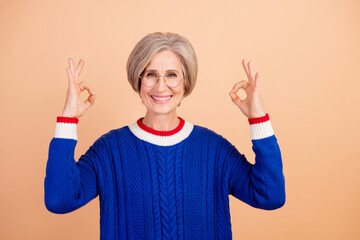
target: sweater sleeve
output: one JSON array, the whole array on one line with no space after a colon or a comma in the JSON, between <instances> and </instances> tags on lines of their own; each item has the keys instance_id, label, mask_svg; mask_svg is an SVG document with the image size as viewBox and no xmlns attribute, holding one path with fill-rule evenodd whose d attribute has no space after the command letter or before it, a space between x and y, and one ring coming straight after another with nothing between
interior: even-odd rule
<instances>
[{"instance_id":1,"label":"sweater sleeve","mask_svg":"<svg viewBox=\"0 0 360 240\"><path fill-rule=\"evenodd\" d=\"M285 204L285 181L283 171L282 159L280 149L273 131L268 114L266 116L259 118L249 119L251 131L251 137L253 145L252 148L255 154L255 165L248 162L243 154L240 154L236 148L232 146L227 160L230 168L229 183L229 193L235 197L256 208L271 210L279 208Z\"/></svg>"},{"instance_id":2,"label":"sweater sleeve","mask_svg":"<svg viewBox=\"0 0 360 240\"><path fill-rule=\"evenodd\" d=\"M44 183L44 199L46 208L51 212L61 214L71 212L83 206L98 195L97 184L97 169L96 162L100 157L99 149L101 145L101 140L99 139L85 152L76 163L74 157L74 152L77 141L77 128L78 118L57 117L57 120L54 138L50 142L46 172Z\"/></svg>"}]
</instances>

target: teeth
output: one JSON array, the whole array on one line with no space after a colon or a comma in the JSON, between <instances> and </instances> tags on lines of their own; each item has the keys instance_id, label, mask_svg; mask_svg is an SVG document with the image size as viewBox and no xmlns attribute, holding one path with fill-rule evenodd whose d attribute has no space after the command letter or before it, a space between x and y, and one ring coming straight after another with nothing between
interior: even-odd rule
<instances>
[{"instance_id":1,"label":"teeth","mask_svg":"<svg viewBox=\"0 0 360 240\"><path fill-rule=\"evenodd\" d=\"M161 98L153 96L151 97L154 98L156 100L161 101L165 101L171 98L171 96L165 97L159 97Z\"/></svg>"}]
</instances>

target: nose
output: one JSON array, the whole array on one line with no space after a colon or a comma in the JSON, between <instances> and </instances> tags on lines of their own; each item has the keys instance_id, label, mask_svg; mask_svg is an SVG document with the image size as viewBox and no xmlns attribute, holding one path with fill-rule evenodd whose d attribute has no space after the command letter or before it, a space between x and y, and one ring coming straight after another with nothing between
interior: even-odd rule
<instances>
[{"instance_id":1,"label":"nose","mask_svg":"<svg viewBox=\"0 0 360 240\"><path fill-rule=\"evenodd\" d=\"M160 92L163 91L167 89L167 86L165 81L165 77L163 76L159 76L159 79L156 85L155 84L155 88Z\"/></svg>"}]
</instances>

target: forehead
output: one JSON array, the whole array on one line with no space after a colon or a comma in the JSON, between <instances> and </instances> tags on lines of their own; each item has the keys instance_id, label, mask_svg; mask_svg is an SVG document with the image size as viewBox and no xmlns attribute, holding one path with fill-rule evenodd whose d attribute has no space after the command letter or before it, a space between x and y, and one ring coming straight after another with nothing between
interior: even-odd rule
<instances>
[{"instance_id":1,"label":"forehead","mask_svg":"<svg viewBox=\"0 0 360 240\"><path fill-rule=\"evenodd\" d=\"M170 70L174 70L181 71L182 67L182 64L179 58L174 52L167 50L163 51L161 51L155 54L154 56L149 63L146 68L148 70L165 71Z\"/></svg>"}]
</instances>

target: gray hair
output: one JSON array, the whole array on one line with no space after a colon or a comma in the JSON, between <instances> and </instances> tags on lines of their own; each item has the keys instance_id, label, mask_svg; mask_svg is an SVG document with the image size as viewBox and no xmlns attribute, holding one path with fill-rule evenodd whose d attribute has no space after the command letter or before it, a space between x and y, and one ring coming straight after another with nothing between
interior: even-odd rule
<instances>
[{"instance_id":1,"label":"gray hair","mask_svg":"<svg viewBox=\"0 0 360 240\"><path fill-rule=\"evenodd\" d=\"M169 50L175 53L179 58L182 64L182 67L184 79L184 97L188 96L192 91L195 86L197 77L198 67L196 54L191 44L186 38L179 35L179 34L167 32L167 33L156 32L147 35L136 44L128 59L126 68L128 80L134 90L138 93L140 93L141 80L139 79L144 70L155 54L161 51Z\"/></svg>"}]
</instances>

